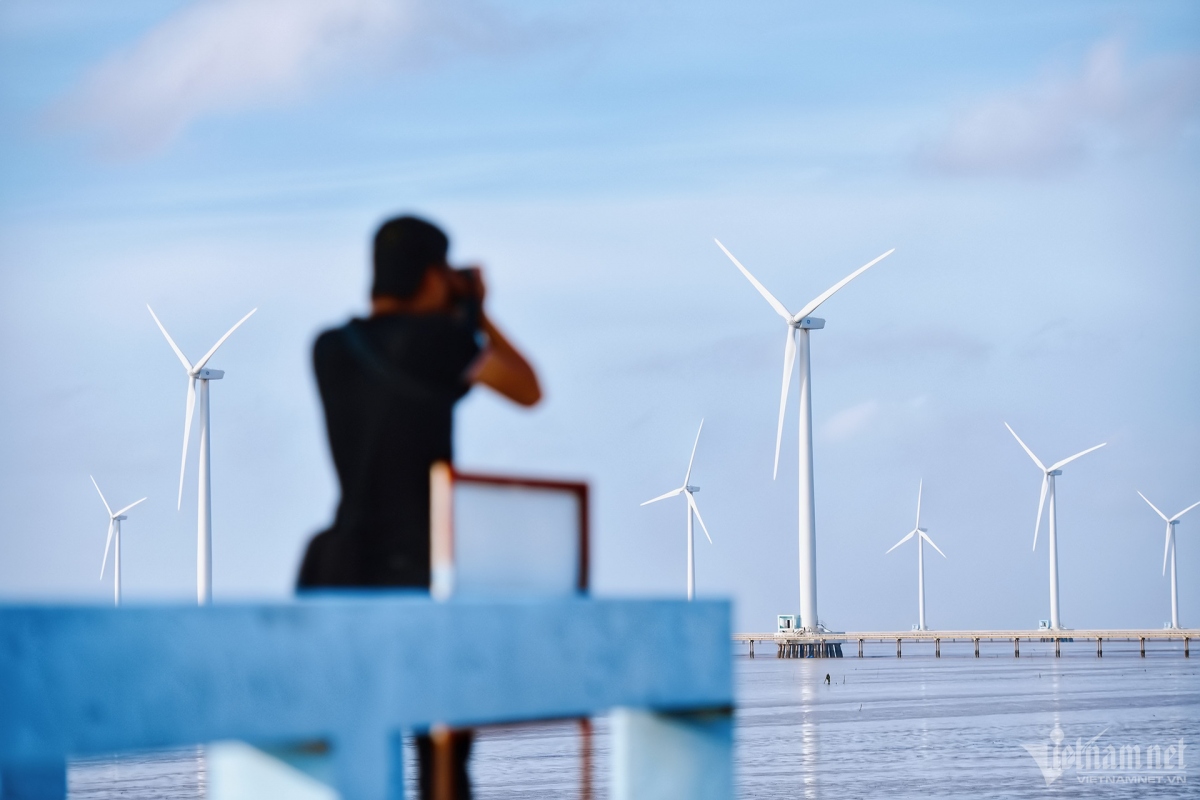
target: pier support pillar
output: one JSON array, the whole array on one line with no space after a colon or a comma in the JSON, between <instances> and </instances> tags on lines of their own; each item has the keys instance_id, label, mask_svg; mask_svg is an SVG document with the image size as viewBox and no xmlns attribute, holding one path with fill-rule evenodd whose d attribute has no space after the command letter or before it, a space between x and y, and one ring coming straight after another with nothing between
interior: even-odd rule
<instances>
[{"instance_id":1,"label":"pier support pillar","mask_svg":"<svg viewBox=\"0 0 1200 800\"><path fill-rule=\"evenodd\" d=\"M864 655L863 651L864 647L863 639L859 638L858 641L858 657L863 659ZM1185 646L1185 652L1186 650L1186 644Z\"/></svg>"},{"instance_id":2,"label":"pier support pillar","mask_svg":"<svg viewBox=\"0 0 1200 800\"><path fill-rule=\"evenodd\" d=\"M1143 659L1145 656L1145 637L1139 637L1140 647L1140 655Z\"/></svg>"},{"instance_id":3,"label":"pier support pillar","mask_svg":"<svg viewBox=\"0 0 1200 800\"><path fill-rule=\"evenodd\" d=\"M896 641L897 647L897 652L896 654L897 658L902 658L902 653L901 644L902 640L898 637Z\"/></svg>"},{"instance_id":4,"label":"pier support pillar","mask_svg":"<svg viewBox=\"0 0 1200 800\"><path fill-rule=\"evenodd\" d=\"M611 783L613 800L648 800L652 798L666 800L730 800L734 797L732 713L728 710L680 714L669 714L622 708L614 711L611 717Z\"/></svg>"},{"instance_id":5,"label":"pier support pillar","mask_svg":"<svg viewBox=\"0 0 1200 800\"><path fill-rule=\"evenodd\" d=\"M749 657L754 659L754 640L750 638L749 643Z\"/></svg>"},{"instance_id":6,"label":"pier support pillar","mask_svg":"<svg viewBox=\"0 0 1200 800\"><path fill-rule=\"evenodd\" d=\"M1097 658L1103 658L1102 645L1102 637L1097 637Z\"/></svg>"},{"instance_id":7,"label":"pier support pillar","mask_svg":"<svg viewBox=\"0 0 1200 800\"><path fill-rule=\"evenodd\" d=\"M940 659L940 638L935 638L935 657Z\"/></svg>"},{"instance_id":8,"label":"pier support pillar","mask_svg":"<svg viewBox=\"0 0 1200 800\"><path fill-rule=\"evenodd\" d=\"M1055 658L1060 657L1061 653L1060 652L1060 644L1061 640L1057 637L1054 639L1055 645Z\"/></svg>"},{"instance_id":9,"label":"pier support pillar","mask_svg":"<svg viewBox=\"0 0 1200 800\"><path fill-rule=\"evenodd\" d=\"M1189 638L1184 636L1184 652L1185 658L1190 658L1189 649Z\"/></svg>"},{"instance_id":10,"label":"pier support pillar","mask_svg":"<svg viewBox=\"0 0 1200 800\"><path fill-rule=\"evenodd\" d=\"M1014 637L1014 658L1020 658L1019 647L1019 637Z\"/></svg>"},{"instance_id":11,"label":"pier support pillar","mask_svg":"<svg viewBox=\"0 0 1200 800\"><path fill-rule=\"evenodd\" d=\"M977 636L974 639L974 657L979 659L980 655L980 640Z\"/></svg>"}]
</instances>

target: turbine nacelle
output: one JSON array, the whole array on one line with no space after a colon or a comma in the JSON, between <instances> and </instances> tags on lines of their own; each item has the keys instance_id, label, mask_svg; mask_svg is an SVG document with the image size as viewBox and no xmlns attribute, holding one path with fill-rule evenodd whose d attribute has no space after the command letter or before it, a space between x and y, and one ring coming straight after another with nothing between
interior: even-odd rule
<instances>
[{"instance_id":1,"label":"turbine nacelle","mask_svg":"<svg viewBox=\"0 0 1200 800\"><path fill-rule=\"evenodd\" d=\"M206 380L210 381L223 379L225 371L207 368L202 368L192 376L200 380Z\"/></svg>"},{"instance_id":2,"label":"turbine nacelle","mask_svg":"<svg viewBox=\"0 0 1200 800\"><path fill-rule=\"evenodd\" d=\"M825 325L825 320L821 318L809 317L805 317L798 320L793 320L788 324L792 327L798 329L823 329Z\"/></svg>"},{"instance_id":3,"label":"turbine nacelle","mask_svg":"<svg viewBox=\"0 0 1200 800\"><path fill-rule=\"evenodd\" d=\"M686 491L690 493L694 493L700 491L700 487L698 486L688 485L684 487Z\"/></svg>"}]
</instances>

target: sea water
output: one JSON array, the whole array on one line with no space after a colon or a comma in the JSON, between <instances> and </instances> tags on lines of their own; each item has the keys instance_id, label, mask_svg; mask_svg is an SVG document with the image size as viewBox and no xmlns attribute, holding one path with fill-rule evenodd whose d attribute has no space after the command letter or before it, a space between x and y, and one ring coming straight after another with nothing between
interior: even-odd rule
<instances>
[{"instance_id":1,"label":"sea water","mask_svg":"<svg viewBox=\"0 0 1200 800\"><path fill-rule=\"evenodd\" d=\"M866 658L856 658L853 642L842 659L782 659L736 655L735 770L740 798L1009 797L1200 797L1200 661L1183 657L1181 643L1147 642L1147 657L1140 658L1137 643L1105 642L1104 658L1096 658L1094 641L1063 644L1062 658L1054 658L1053 644L1024 641L1016 659L1010 642L982 643L982 658L975 659L971 643L942 644L942 657L934 658L932 644L907 644L900 659L893 644L867 644ZM591 764L590 797L607 798L608 734L603 719L596 721L587 745L575 721L488 728L478 732L471 767L477 798L571 798L582 796L584 764ZM203 750L193 748L171 753L73 762L68 774L71 798L180 800L205 797ZM411 746L406 756L406 775L416 775Z\"/></svg>"}]
</instances>

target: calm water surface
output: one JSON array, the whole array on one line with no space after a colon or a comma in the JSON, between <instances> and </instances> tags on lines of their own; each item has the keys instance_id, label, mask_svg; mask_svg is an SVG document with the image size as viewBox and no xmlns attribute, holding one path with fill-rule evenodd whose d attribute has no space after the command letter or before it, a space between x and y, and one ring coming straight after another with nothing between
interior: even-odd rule
<instances>
[{"instance_id":1,"label":"calm water surface","mask_svg":"<svg viewBox=\"0 0 1200 800\"><path fill-rule=\"evenodd\" d=\"M1139 658L1136 644L1106 643L1104 659L1096 659L1094 642L1065 645L1062 659L1053 658L1052 646L1022 643L1021 659L1013 659L1011 645L984 643L983 658L974 659L970 645L944 645L942 659L932 658L932 646L907 646L904 658L896 659L892 645L868 645L867 659L789 660L737 657L736 762L739 798L1007 797L1200 797L1200 661L1183 658L1179 644L1148 644L1147 659ZM580 797L584 759L578 724L564 722L488 729L479 733L472 765L478 799ZM193 748L171 753L73 762L69 775L71 798L186 800L205 797L203 750ZM604 720L598 720L591 738L592 799L607 797L608 743ZM1171 769L1147 767L1147 759L1171 749ZM1093 759L1078 770L1073 753L1080 743ZM409 747L407 775L416 773ZM1125 748L1126 770L1119 769L1121 748Z\"/></svg>"}]
</instances>

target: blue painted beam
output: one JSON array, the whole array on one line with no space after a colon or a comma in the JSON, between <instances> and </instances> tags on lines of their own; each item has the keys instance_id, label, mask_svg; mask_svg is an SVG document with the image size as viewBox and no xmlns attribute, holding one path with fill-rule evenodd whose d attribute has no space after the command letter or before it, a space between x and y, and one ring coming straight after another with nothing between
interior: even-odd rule
<instances>
[{"instance_id":1,"label":"blue painted beam","mask_svg":"<svg viewBox=\"0 0 1200 800\"><path fill-rule=\"evenodd\" d=\"M664 711L730 707L733 702L729 603L574 599L434 602L422 595L335 595L283 604L143 607L0 607L0 765L51 761L62 756L181 745L221 739L272 740L323 739L367 762L387 761L395 733L438 723L465 725L599 714L618 706ZM346 797L383 796L377 780L365 789L342 788Z\"/></svg>"}]
</instances>

